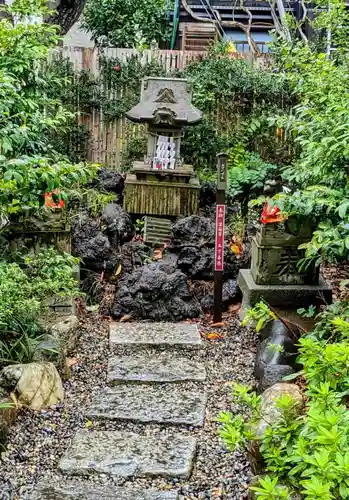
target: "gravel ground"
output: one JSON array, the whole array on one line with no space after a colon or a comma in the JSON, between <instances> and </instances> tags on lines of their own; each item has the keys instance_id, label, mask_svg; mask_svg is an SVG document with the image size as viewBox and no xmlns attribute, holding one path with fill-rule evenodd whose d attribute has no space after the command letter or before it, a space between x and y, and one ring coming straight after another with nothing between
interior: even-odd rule
<instances>
[{"instance_id":1,"label":"gravel ground","mask_svg":"<svg viewBox=\"0 0 349 500\"><path fill-rule=\"evenodd\" d=\"M221 410L231 410L231 381L253 384L253 368L255 353L255 339L252 331L240 328L238 320L234 317L227 318L226 326L216 330L202 323L198 324L205 342L205 348L198 354L207 368L208 378L205 384L208 395L208 402L204 429L155 425L143 425L130 423L96 422L90 423L83 417L82 410L94 394L106 385L106 373L108 354L108 323L97 316L90 316L88 320L82 324L79 344L73 355L79 362L72 367L71 379L65 383L66 399L64 404L49 410L34 413L27 411L22 411L11 430L8 449L2 456L0 462L0 482L1 500L25 499L38 480L44 477L61 482L61 474L56 470L59 459L66 449L78 428L92 427L96 429L121 429L156 435L162 434L175 435L179 431L198 436L198 450L195 468L189 481L174 480L169 482L164 479L144 480L123 480L117 484L168 489L175 487L180 491L182 500L206 499L247 499L247 492L251 471L245 457L239 453L234 454L226 451L218 436L216 418ZM100 483L117 482L104 475L88 479ZM213 340L207 340L207 335L218 332L224 338ZM186 386L193 387L193 383Z\"/></svg>"}]
</instances>

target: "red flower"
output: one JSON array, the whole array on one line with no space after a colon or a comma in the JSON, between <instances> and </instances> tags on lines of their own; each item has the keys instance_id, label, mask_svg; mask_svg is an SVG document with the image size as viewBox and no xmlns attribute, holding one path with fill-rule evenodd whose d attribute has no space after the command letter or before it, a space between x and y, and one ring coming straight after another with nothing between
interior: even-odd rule
<instances>
[{"instance_id":1,"label":"red flower","mask_svg":"<svg viewBox=\"0 0 349 500\"><path fill-rule=\"evenodd\" d=\"M262 224L274 223L279 222L282 220L279 207L270 205L266 202L263 207L262 213L261 216L261 220Z\"/></svg>"},{"instance_id":2,"label":"red flower","mask_svg":"<svg viewBox=\"0 0 349 500\"><path fill-rule=\"evenodd\" d=\"M119 65L117 65L112 68L116 71L120 71L121 70L121 66Z\"/></svg>"},{"instance_id":3,"label":"red flower","mask_svg":"<svg viewBox=\"0 0 349 500\"><path fill-rule=\"evenodd\" d=\"M57 190L52 191L54 192L47 192L44 194L45 202L45 207L50 208L56 208L60 209L64 208L65 204L64 200L62 199L59 200L58 203L55 203L53 199L53 194L59 194L59 191Z\"/></svg>"}]
</instances>

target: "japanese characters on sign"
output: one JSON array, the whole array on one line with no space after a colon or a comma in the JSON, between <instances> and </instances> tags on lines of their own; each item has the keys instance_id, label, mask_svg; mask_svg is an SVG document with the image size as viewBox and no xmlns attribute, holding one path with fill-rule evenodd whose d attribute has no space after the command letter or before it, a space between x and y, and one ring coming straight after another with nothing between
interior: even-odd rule
<instances>
[{"instance_id":1,"label":"japanese characters on sign","mask_svg":"<svg viewBox=\"0 0 349 500\"><path fill-rule=\"evenodd\" d=\"M226 155L222 154L220 154L218 158L217 167L217 189L220 190L226 190L227 186L227 159Z\"/></svg>"},{"instance_id":2,"label":"japanese characters on sign","mask_svg":"<svg viewBox=\"0 0 349 500\"><path fill-rule=\"evenodd\" d=\"M225 205L221 204L216 206L216 231L215 254L215 271L223 271L224 262L224 233L225 211Z\"/></svg>"}]
</instances>

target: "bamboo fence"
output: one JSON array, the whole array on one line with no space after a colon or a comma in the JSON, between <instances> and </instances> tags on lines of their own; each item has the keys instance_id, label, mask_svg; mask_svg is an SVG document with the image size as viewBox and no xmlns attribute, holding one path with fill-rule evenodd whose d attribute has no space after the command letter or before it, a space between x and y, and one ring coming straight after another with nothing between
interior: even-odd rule
<instances>
[{"instance_id":1,"label":"bamboo fence","mask_svg":"<svg viewBox=\"0 0 349 500\"><path fill-rule=\"evenodd\" d=\"M130 123L125 116L112 120L105 120L102 109L93 108L90 113L82 112L77 100L76 109L80 116L80 123L84 125L88 131L90 136L85 157L92 162L102 164L118 170L129 140L144 134L144 127ZM207 52L171 50L144 50L141 54L133 49L113 48L103 50L103 56L109 58L117 58L123 63L132 56L137 54L143 64L149 63L155 59L163 66L168 74L181 69L191 62L206 56ZM65 58L69 59L75 70L86 70L95 76L99 75L99 54L98 49L92 48L69 46L60 47L60 54ZM245 58L250 64L265 65L267 56L255 61L251 54L245 53L238 56ZM108 99L108 88L107 90L106 97Z\"/></svg>"}]
</instances>

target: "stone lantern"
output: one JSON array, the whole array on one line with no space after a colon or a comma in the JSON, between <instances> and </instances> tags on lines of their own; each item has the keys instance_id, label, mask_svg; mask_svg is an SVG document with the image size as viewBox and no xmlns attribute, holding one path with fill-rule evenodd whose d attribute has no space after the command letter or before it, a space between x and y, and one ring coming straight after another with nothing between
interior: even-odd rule
<instances>
[{"instance_id":1,"label":"stone lantern","mask_svg":"<svg viewBox=\"0 0 349 500\"><path fill-rule=\"evenodd\" d=\"M202 118L202 113L191 104L191 90L188 83L185 79L149 77L143 80L140 102L129 111L126 115L128 119L135 123L148 123L148 138L147 153L143 161L135 161L131 170L126 176L124 205L126 212L161 218L170 218L195 214L198 210L199 181L192 166L184 164L181 155L181 140L184 126L197 124Z\"/></svg>"}]
</instances>

